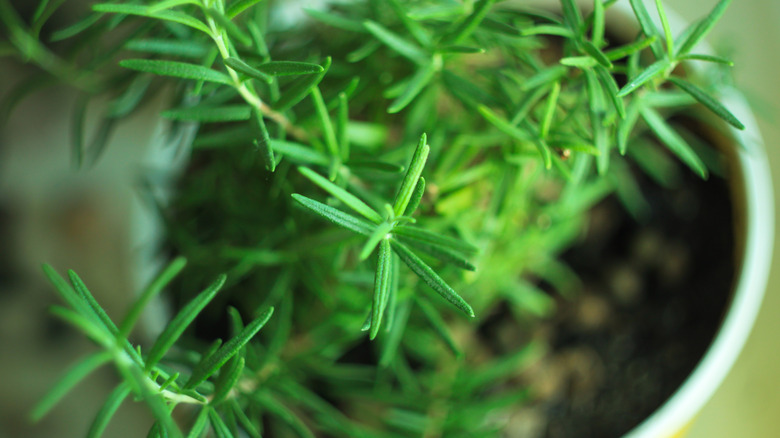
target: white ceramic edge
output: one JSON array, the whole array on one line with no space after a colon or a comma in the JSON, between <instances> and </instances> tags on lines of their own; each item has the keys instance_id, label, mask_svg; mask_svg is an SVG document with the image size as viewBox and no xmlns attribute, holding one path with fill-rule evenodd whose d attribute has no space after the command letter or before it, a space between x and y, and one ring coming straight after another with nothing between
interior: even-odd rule
<instances>
[{"instance_id":1,"label":"white ceramic edge","mask_svg":"<svg viewBox=\"0 0 780 438\"><path fill-rule=\"evenodd\" d=\"M744 185L744 204L745 245L740 276L730 308L712 344L696 368L671 398L642 423L624 437L629 438L668 438L675 435L692 422L727 376L740 353L752 329L764 296L769 276L774 238L774 199L769 164L757 123L744 97L735 90L722 90L721 100L745 126L744 132L732 128L733 134L744 147L737 152ZM673 28L678 31L684 27L685 21L671 11L666 10ZM625 14L632 14L629 2L617 2L614 7ZM648 10L655 18L655 3L651 0L644 0ZM700 53L712 52L708 46L702 45L696 50Z\"/></svg>"}]
</instances>

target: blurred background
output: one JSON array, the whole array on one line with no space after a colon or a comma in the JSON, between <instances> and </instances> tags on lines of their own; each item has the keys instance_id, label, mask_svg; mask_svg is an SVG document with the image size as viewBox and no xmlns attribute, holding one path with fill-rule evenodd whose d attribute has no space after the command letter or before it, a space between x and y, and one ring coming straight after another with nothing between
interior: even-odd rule
<instances>
[{"instance_id":1,"label":"blurred background","mask_svg":"<svg viewBox=\"0 0 780 438\"><path fill-rule=\"evenodd\" d=\"M112 370L105 369L88 385L82 385L32 431L26 418L31 406L50 388L67 365L91 349L88 343L49 317L45 309L53 302L53 295L40 272L39 262L45 261L57 267L68 267L78 271L110 314L120 314L132 297L132 283L128 270L143 243L133 236L130 217L138 200L129 187L136 175L135 169L155 167L144 152L147 145L162 141L162 127L154 122L153 109L132 118L117 130L105 156L92 171L75 173L69 164L70 120L76 94L57 88L48 88L37 92L18 106L6 127L0 131L0 359L0 437L83 437L93 416L112 387ZM780 258L780 242L776 236L774 262L765 301L753 331L735 367L689 429L689 438L743 437L772 438L780 436ZM775 0L735 0L709 39L711 44L734 60L736 81L751 102L758 119L773 172L776 205L780 205L780 110L780 90L776 80L780 65L780 29L775 25L780 19L780 3ZM148 421L143 405L127 404L111 424L106 436L123 437L122 431ZM667 5L689 20L698 18L711 9L717 0L668 0ZM26 73L3 64L0 70L0 98Z\"/></svg>"}]
</instances>

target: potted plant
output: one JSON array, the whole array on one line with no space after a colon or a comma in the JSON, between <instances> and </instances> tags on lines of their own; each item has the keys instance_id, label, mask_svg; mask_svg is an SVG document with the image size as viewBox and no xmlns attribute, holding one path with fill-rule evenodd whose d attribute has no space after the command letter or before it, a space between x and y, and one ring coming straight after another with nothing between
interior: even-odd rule
<instances>
[{"instance_id":1,"label":"potted plant","mask_svg":"<svg viewBox=\"0 0 780 438\"><path fill-rule=\"evenodd\" d=\"M688 67L693 63L729 64L727 60L694 50L727 7L727 0L675 38L661 2L655 3L660 26L642 1L629 2L640 31L624 40L604 25L613 3L596 1L585 15L572 0L562 0L559 14L483 0L472 2L350 2L309 10L305 26L296 3L275 4L250 0L170 0L147 5L134 2L93 4L87 18L51 35L56 40L73 41L65 50L79 64L88 48L87 68L75 68L48 50L3 0L0 5L10 42L22 55L88 91L113 96L107 121L129 114L167 77L175 102L162 116L172 121L172 130L198 126L188 164L169 203L157 203L165 223L165 249L173 259L145 289L123 319L112 319L105 313L75 272L69 271L70 284L48 265L44 271L68 306L54 308L54 314L82 330L101 349L75 366L32 414L39 419L75 383L101 365L113 362L122 380L96 417L90 435L98 437L120 404L131 396L146 402L155 418L150 436L241 436L486 436L520 430L516 414L532 404L528 369L550 350L549 338L535 328L578 293L578 275L562 260L593 221L591 209L613 193L639 222L650 207L643 180L669 185L682 173L706 180L710 173L736 175L737 164L727 168L728 154L697 140L716 133L732 137L721 120L739 130L745 127L714 95L723 77ZM157 338L141 343L131 335L145 305L166 288L176 312ZM748 318L760 299L766 268L751 255L744 264L752 297L742 308L739 294L732 306ZM737 153L749 185L759 189L767 184L753 151ZM94 145L74 148L76 161L88 164L102 152L100 135ZM761 195L747 191L751 227L764 213L754 209ZM747 228L746 248L755 247L757 228ZM690 417L659 425L667 434ZM36 15L39 21L53 7L43 1Z\"/></svg>"}]
</instances>

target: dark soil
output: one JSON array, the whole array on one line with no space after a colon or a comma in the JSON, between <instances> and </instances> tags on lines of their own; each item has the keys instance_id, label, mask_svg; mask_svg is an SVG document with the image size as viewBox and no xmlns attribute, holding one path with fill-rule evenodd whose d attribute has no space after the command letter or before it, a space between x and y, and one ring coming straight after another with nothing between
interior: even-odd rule
<instances>
[{"instance_id":1,"label":"dark soil","mask_svg":"<svg viewBox=\"0 0 780 438\"><path fill-rule=\"evenodd\" d=\"M734 212L729 186L723 178L713 176L707 182L685 172L684 181L675 189L664 189L645 179L639 182L653 210L641 224L628 215L616 199L609 198L592 211L589 230L585 240L567 252L564 258L583 280L581 293L569 299L559 299L559 312L543 329L551 344L551 354L534 370L533 384L542 401L534 410L541 435L550 438L619 437L638 425L669 398L697 365L714 338L732 294L738 255L735 249Z\"/></svg>"}]
</instances>

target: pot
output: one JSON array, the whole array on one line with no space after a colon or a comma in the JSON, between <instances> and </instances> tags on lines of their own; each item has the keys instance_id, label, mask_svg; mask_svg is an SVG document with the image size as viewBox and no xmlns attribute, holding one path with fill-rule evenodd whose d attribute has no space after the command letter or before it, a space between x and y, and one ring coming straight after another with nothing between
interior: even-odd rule
<instances>
[{"instance_id":1,"label":"pot","mask_svg":"<svg viewBox=\"0 0 780 438\"><path fill-rule=\"evenodd\" d=\"M753 326L764 296L770 269L774 228L774 205L769 165L757 123L744 97L735 89L722 90L722 103L734 113L745 125L743 132L729 127L737 145L731 156L734 161L732 168L736 180L731 181L736 217L735 229L741 252L741 258L736 269L737 277L731 302L713 342L697 366L670 399L644 421L626 435L627 438L677 438L685 436L689 426L726 377L740 353ZM629 2L619 2L609 9L619 17L633 17ZM672 29L682 30L686 24L679 16L667 10ZM656 6L652 0L644 0L648 11L654 11ZM712 53L711 47L701 45L696 53ZM651 12L651 16L657 20L656 25L661 28L660 20ZM633 21L632 32L636 32L637 26ZM689 67L695 69L694 64Z\"/></svg>"}]
</instances>

